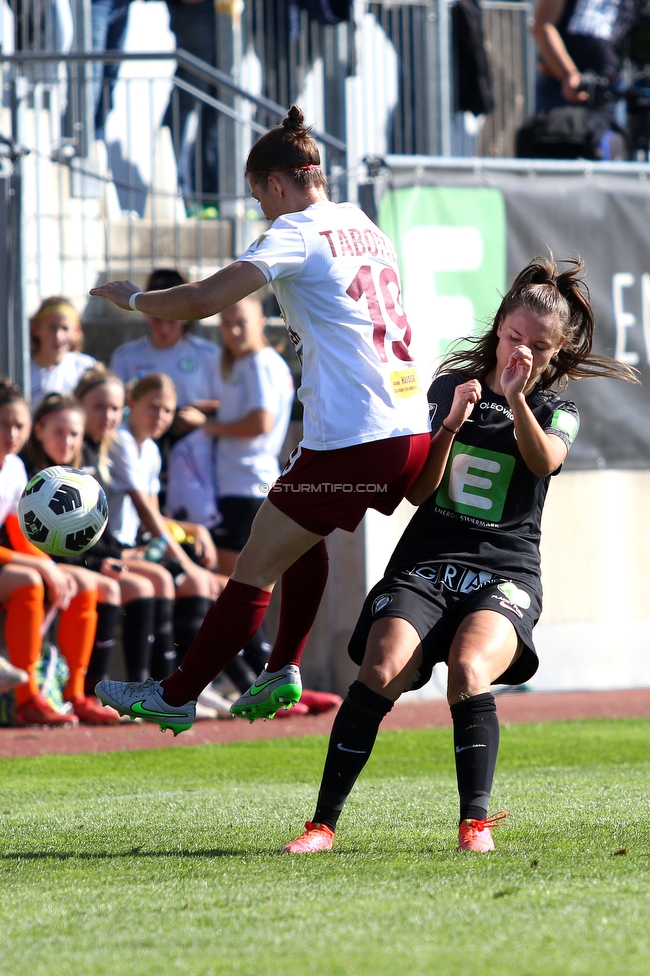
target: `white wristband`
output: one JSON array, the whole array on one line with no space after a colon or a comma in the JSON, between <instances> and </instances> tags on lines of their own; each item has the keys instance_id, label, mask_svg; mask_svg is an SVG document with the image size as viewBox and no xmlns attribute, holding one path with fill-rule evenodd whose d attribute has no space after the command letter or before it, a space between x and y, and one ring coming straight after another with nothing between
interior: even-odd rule
<instances>
[{"instance_id":1,"label":"white wristband","mask_svg":"<svg viewBox=\"0 0 650 976\"><path fill-rule=\"evenodd\" d=\"M135 302L139 295L143 294L142 291L138 291L130 296L129 301L129 306L131 310L135 311L137 310Z\"/></svg>"}]
</instances>

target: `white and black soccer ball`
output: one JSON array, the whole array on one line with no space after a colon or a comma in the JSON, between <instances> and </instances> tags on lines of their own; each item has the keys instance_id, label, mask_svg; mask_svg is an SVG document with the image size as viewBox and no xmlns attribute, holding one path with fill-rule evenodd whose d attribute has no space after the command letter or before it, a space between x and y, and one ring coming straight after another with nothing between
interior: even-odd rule
<instances>
[{"instance_id":1,"label":"white and black soccer ball","mask_svg":"<svg viewBox=\"0 0 650 976\"><path fill-rule=\"evenodd\" d=\"M52 556L70 556L82 553L94 545L104 531L108 518L108 505L105 493L96 479L89 474L73 467L60 465L47 468L36 474L28 483L19 501L18 512L20 526L27 539L44 552Z\"/></svg>"}]
</instances>

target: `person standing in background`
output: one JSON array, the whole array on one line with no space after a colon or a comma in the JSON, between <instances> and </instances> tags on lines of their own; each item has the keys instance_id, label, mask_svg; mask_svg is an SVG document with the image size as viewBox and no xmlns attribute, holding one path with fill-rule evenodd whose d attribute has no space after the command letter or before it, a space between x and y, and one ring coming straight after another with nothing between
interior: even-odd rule
<instances>
[{"instance_id":1,"label":"person standing in background","mask_svg":"<svg viewBox=\"0 0 650 976\"><path fill-rule=\"evenodd\" d=\"M613 83L619 75L619 59L616 46L629 29L635 17L635 0L538 0L533 31L540 55L537 77L537 112L546 111L567 104L586 104L589 96L583 88L585 72L590 72Z\"/></svg>"},{"instance_id":2,"label":"person standing in background","mask_svg":"<svg viewBox=\"0 0 650 976\"><path fill-rule=\"evenodd\" d=\"M100 53L124 50L127 32L129 7L131 0L91 0L92 51ZM104 139L105 120L113 107L113 92L120 68L120 61L102 63L98 61L93 66L94 109L95 139Z\"/></svg>"},{"instance_id":3,"label":"person standing in background","mask_svg":"<svg viewBox=\"0 0 650 976\"><path fill-rule=\"evenodd\" d=\"M191 94L179 88L173 87L162 124L170 128L177 162L179 181L186 202L198 216L218 217L218 111L209 105L197 102ZM169 25L176 38L176 48L184 50L212 66L217 67L217 18L214 0L166 0L169 12ZM214 97L218 94L214 86L178 65L175 76ZM196 133L192 139L188 124L193 111L198 111Z\"/></svg>"}]
</instances>

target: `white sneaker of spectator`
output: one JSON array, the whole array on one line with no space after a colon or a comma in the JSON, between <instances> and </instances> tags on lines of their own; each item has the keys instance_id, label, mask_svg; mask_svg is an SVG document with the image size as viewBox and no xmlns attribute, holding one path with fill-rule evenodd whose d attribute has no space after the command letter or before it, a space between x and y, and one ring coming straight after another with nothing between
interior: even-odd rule
<instances>
[{"instance_id":1,"label":"white sneaker of spectator","mask_svg":"<svg viewBox=\"0 0 650 976\"><path fill-rule=\"evenodd\" d=\"M3 657L0 657L0 694L6 693L18 686L26 683L29 679L29 675L25 670L18 668L13 665Z\"/></svg>"},{"instance_id":2,"label":"white sneaker of spectator","mask_svg":"<svg viewBox=\"0 0 650 976\"><path fill-rule=\"evenodd\" d=\"M216 712L216 717L223 719L231 719L234 717L230 711L231 702L216 691L209 684L198 697L198 704Z\"/></svg>"}]
</instances>

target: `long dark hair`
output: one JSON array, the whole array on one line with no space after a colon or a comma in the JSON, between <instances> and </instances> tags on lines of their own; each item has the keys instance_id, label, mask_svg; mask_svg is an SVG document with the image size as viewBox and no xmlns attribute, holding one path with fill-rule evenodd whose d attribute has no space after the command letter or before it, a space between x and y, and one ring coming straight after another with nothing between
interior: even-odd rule
<instances>
[{"instance_id":1,"label":"long dark hair","mask_svg":"<svg viewBox=\"0 0 650 976\"><path fill-rule=\"evenodd\" d=\"M33 416L33 423L30 436L22 456L31 474L57 463L47 455L36 433L36 426L51 415L67 410L72 410L78 413L83 417L83 410L77 401L71 397L55 393L49 393L40 403ZM81 445L78 451L68 464L73 467L80 467L82 455Z\"/></svg>"},{"instance_id":2,"label":"long dark hair","mask_svg":"<svg viewBox=\"0 0 650 976\"><path fill-rule=\"evenodd\" d=\"M479 337L462 340L464 348L450 350L436 371L436 375L452 372L466 372L477 378L483 378L496 366L496 351L499 340L497 329L504 318L519 308L523 308L540 317L557 316L564 344L537 381L545 389L564 390L569 379L576 380L596 376L605 376L639 384L637 371L609 357L593 354L592 350L595 322L588 288L584 280L584 264L580 258L564 259L559 263L570 266L562 271L551 255L547 258L537 257L518 274L495 314L490 330Z\"/></svg>"},{"instance_id":3,"label":"long dark hair","mask_svg":"<svg viewBox=\"0 0 650 976\"><path fill-rule=\"evenodd\" d=\"M254 184L267 183L270 173L281 173L302 189L313 188L327 189L327 180L321 168L320 154L316 143L310 135L310 127L305 126L305 116L298 106L292 105L280 126L275 127L261 137L253 146L249 153L246 164L246 174Z\"/></svg>"}]
</instances>

